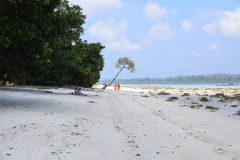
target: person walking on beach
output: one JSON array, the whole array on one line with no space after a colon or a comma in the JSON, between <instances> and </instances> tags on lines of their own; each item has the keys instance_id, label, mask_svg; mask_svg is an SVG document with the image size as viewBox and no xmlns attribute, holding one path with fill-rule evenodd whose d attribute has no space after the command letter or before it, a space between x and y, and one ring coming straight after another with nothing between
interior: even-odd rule
<instances>
[{"instance_id":1,"label":"person walking on beach","mask_svg":"<svg viewBox=\"0 0 240 160\"><path fill-rule=\"evenodd\" d=\"M114 89L115 91L117 88L117 84L115 82Z\"/></svg>"},{"instance_id":2,"label":"person walking on beach","mask_svg":"<svg viewBox=\"0 0 240 160\"><path fill-rule=\"evenodd\" d=\"M120 84L118 82L117 87L119 91L120 89Z\"/></svg>"}]
</instances>

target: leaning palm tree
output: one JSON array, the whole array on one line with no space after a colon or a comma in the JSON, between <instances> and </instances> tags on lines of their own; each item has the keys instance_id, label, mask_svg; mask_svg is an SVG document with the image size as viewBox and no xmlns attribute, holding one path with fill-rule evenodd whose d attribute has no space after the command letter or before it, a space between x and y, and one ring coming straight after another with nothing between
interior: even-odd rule
<instances>
[{"instance_id":1,"label":"leaning palm tree","mask_svg":"<svg viewBox=\"0 0 240 160\"><path fill-rule=\"evenodd\" d=\"M110 86L114 81L120 73L124 68L130 71L130 73L134 73L136 71L135 67L135 63L128 57L123 57L119 58L115 64L115 67L119 69L120 69L120 70L115 77L108 86Z\"/></svg>"}]
</instances>

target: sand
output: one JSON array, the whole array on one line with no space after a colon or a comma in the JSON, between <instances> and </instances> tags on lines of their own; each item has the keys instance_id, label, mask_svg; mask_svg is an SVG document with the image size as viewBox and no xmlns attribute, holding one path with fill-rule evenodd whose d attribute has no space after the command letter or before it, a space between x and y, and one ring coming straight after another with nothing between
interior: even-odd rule
<instances>
[{"instance_id":1,"label":"sand","mask_svg":"<svg viewBox=\"0 0 240 160\"><path fill-rule=\"evenodd\" d=\"M227 95L231 95L239 93L239 89L180 88L136 87L121 87L121 91L114 91L111 86L102 91L99 86L92 90L86 88L81 91L88 96L79 96L68 94L74 90L65 88L47 90L30 88L0 87L0 160L41 160L45 159L50 160L119 160L131 159L152 160L187 160L185 159L198 160L240 160L240 121L239 117L233 114L240 109L239 101L235 100L228 100L220 103L221 98L209 96L222 92ZM214 106L220 109L217 111L203 109L208 105ZM205 102L198 101L204 94L208 94L207 98L211 101ZM169 101L165 100L173 96L179 97L179 100ZM160 92L166 92L172 95L156 95ZM202 107L191 108L191 105L202 105ZM181 96L184 93L190 93L189 97ZM229 107L234 104L238 107Z\"/></svg>"}]
</instances>

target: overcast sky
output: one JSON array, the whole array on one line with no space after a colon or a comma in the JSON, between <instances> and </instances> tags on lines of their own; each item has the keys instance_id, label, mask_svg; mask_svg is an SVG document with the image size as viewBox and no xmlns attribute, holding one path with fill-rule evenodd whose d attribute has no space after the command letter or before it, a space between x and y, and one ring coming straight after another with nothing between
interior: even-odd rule
<instances>
[{"instance_id":1,"label":"overcast sky","mask_svg":"<svg viewBox=\"0 0 240 160\"><path fill-rule=\"evenodd\" d=\"M136 63L136 73L130 73L126 70L122 71L118 78L120 79L137 78L159 78L182 75L202 75L219 73L240 74L240 0L150 0L70 0L70 4L78 4L83 9L83 13L87 16L84 26L85 32L81 38L90 42L99 42L106 47L102 52L105 59L105 66L101 74L101 79L110 79L114 77L118 71L115 67L115 63L118 58L124 56L130 57Z\"/></svg>"}]
</instances>

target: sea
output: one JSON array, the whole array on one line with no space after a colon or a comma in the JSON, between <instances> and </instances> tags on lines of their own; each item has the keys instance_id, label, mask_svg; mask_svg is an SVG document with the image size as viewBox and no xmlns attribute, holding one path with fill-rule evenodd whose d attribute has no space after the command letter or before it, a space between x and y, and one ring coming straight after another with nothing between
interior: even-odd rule
<instances>
[{"instance_id":1,"label":"sea","mask_svg":"<svg viewBox=\"0 0 240 160\"><path fill-rule=\"evenodd\" d=\"M183 88L240 88L240 83L234 83L233 85L229 85L229 83L192 83L188 84L121 84L121 86L149 86L166 87Z\"/></svg>"}]
</instances>

